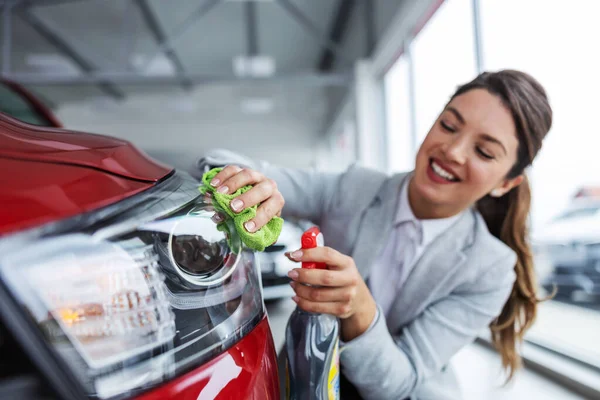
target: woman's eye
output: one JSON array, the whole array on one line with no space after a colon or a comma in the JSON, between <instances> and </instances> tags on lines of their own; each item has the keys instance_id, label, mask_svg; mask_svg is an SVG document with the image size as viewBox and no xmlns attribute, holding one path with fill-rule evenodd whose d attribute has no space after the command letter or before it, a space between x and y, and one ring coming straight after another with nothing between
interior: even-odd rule
<instances>
[{"instance_id":1,"label":"woman's eye","mask_svg":"<svg viewBox=\"0 0 600 400\"><path fill-rule=\"evenodd\" d=\"M440 123L443 129L450 132L454 132L456 131L455 128L452 127L443 121L440 121Z\"/></svg>"},{"instance_id":2,"label":"woman's eye","mask_svg":"<svg viewBox=\"0 0 600 400\"><path fill-rule=\"evenodd\" d=\"M480 147L477 147L476 150L481 156L487 159L494 159L494 156L491 155L482 150Z\"/></svg>"}]
</instances>

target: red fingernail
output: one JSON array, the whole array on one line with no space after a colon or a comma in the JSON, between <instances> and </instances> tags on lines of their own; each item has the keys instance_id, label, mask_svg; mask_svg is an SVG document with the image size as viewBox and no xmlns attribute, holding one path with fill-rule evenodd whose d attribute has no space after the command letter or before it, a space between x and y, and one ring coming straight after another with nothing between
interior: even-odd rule
<instances>
[{"instance_id":1,"label":"red fingernail","mask_svg":"<svg viewBox=\"0 0 600 400\"><path fill-rule=\"evenodd\" d=\"M292 281L288 283L290 284L290 285L294 290L296 286L296 282Z\"/></svg>"},{"instance_id":2,"label":"red fingernail","mask_svg":"<svg viewBox=\"0 0 600 400\"><path fill-rule=\"evenodd\" d=\"M298 296L294 296L293 295L292 300L297 303L299 301L299 297Z\"/></svg>"},{"instance_id":3,"label":"red fingernail","mask_svg":"<svg viewBox=\"0 0 600 400\"><path fill-rule=\"evenodd\" d=\"M292 270L288 272L288 277L292 278L293 279L297 279L299 275L297 271L293 270Z\"/></svg>"}]
</instances>

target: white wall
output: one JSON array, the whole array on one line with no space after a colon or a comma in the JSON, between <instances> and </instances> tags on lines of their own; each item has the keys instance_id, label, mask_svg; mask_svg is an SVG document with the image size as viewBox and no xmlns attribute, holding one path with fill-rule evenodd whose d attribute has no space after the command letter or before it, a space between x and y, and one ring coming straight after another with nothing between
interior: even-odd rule
<instances>
[{"instance_id":1,"label":"white wall","mask_svg":"<svg viewBox=\"0 0 600 400\"><path fill-rule=\"evenodd\" d=\"M155 157L179 168L188 168L208 149L218 147L240 152L250 157L262 159L285 166L298 167L312 166L316 157L316 147L321 137L324 112L322 90L308 89L300 87L253 88L230 85L197 88L192 94L148 94L129 98L123 103L115 103L111 100L95 101L63 105L58 111L58 116L68 128L115 136L128 140ZM253 116L241 112L240 99L251 96L272 98L274 103L272 112Z\"/></svg>"},{"instance_id":2,"label":"white wall","mask_svg":"<svg viewBox=\"0 0 600 400\"><path fill-rule=\"evenodd\" d=\"M354 97L351 92L345 98L337 113L335 113L323 139L320 143L318 151L318 159L316 163L316 167L323 170L340 172L344 170L358 159L357 148L357 135L356 112Z\"/></svg>"}]
</instances>

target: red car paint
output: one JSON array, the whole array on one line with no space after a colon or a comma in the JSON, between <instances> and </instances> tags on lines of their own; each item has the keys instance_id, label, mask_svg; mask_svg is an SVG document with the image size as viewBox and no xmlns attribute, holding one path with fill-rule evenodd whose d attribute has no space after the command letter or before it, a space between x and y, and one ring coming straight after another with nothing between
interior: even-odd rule
<instances>
[{"instance_id":1,"label":"red car paint","mask_svg":"<svg viewBox=\"0 0 600 400\"><path fill-rule=\"evenodd\" d=\"M126 141L105 136L36 126L25 123L0 113L0 157L35 161L66 164L97 169L127 178L151 182L155 182L170 173L172 169L151 159L130 143Z\"/></svg>"},{"instance_id":2,"label":"red car paint","mask_svg":"<svg viewBox=\"0 0 600 400\"><path fill-rule=\"evenodd\" d=\"M70 217L109 205L149 188L152 184L126 179L89 168L83 168L70 165L55 164L4 158L0 157L1 184L0 195L0 235L39 226L43 224Z\"/></svg>"},{"instance_id":3,"label":"red car paint","mask_svg":"<svg viewBox=\"0 0 600 400\"><path fill-rule=\"evenodd\" d=\"M109 205L137 194L153 186L156 182L170 173L171 168L155 162L126 141L104 136L36 126L23 123L0 112L0 227L0 236L70 217ZM194 370L142 395L140 399L171 399L175 400L212 398L221 399L257 399L266 400L279 398L279 382L277 372L276 354L268 321L265 317L254 329L231 348ZM46 107L44 117L59 127L58 121ZM40 102L34 109L42 110ZM32 98L24 97L31 102Z\"/></svg>"},{"instance_id":4,"label":"red car paint","mask_svg":"<svg viewBox=\"0 0 600 400\"><path fill-rule=\"evenodd\" d=\"M248 335L231 348L202 367L178 378L153 391L138 397L138 400L161 400L166 399L189 400L206 399L225 400L233 399L256 400L264 400L279 399L279 384L277 378L276 354L268 322L265 317L260 324Z\"/></svg>"}]
</instances>

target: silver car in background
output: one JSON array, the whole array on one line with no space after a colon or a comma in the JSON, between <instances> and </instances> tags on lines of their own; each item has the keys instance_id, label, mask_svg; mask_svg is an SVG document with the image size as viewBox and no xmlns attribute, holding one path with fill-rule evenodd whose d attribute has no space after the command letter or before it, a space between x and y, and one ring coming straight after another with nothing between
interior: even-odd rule
<instances>
[{"instance_id":1,"label":"silver car in background","mask_svg":"<svg viewBox=\"0 0 600 400\"><path fill-rule=\"evenodd\" d=\"M558 297L574 301L600 304L600 197L581 197L573 200L569 207L536 233L533 237L534 246L537 257L549 263L550 274L542 279L542 285L549 293L555 285Z\"/></svg>"}]
</instances>

